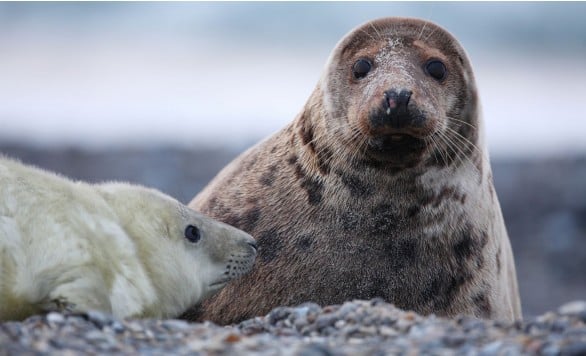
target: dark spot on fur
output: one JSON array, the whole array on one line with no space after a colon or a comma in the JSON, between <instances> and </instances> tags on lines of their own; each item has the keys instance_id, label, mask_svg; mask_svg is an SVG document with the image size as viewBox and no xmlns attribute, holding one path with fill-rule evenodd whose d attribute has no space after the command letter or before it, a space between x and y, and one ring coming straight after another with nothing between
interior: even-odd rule
<instances>
[{"instance_id":1,"label":"dark spot on fur","mask_svg":"<svg viewBox=\"0 0 586 356\"><path fill-rule=\"evenodd\" d=\"M242 215L235 214L230 211L225 212L220 220L227 224L238 228L246 232L251 233L254 229L261 215L261 210L258 206L253 206L245 211Z\"/></svg>"},{"instance_id":2,"label":"dark spot on fur","mask_svg":"<svg viewBox=\"0 0 586 356\"><path fill-rule=\"evenodd\" d=\"M467 198L467 194L465 193L460 196L460 200L461 204L465 204L466 198Z\"/></svg>"},{"instance_id":3,"label":"dark spot on fur","mask_svg":"<svg viewBox=\"0 0 586 356\"><path fill-rule=\"evenodd\" d=\"M296 164L295 167L295 175L297 180L303 179L305 176L306 175L305 172L300 164Z\"/></svg>"},{"instance_id":4,"label":"dark spot on fur","mask_svg":"<svg viewBox=\"0 0 586 356\"><path fill-rule=\"evenodd\" d=\"M408 218L412 218L417 215L420 211L420 206L414 205L410 207L407 212L407 216Z\"/></svg>"},{"instance_id":5,"label":"dark spot on fur","mask_svg":"<svg viewBox=\"0 0 586 356\"><path fill-rule=\"evenodd\" d=\"M435 208L441 205L442 202L448 199L461 202L463 204L466 199L466 194L462 193L452 186L445 186L436 194L430 190L422 190L417 193L417 190L413 190L413 193L418 194L419 198L419 204L421 207L431 205Z\"/></svg>"},{"instance_id":6,"label":"dark spot on fur","mask_svg":"<svg viewBox=\"0 0 586 356\"><path fill-rule=\"evenodd\" d=\"M394 231L397 227L402 221L401 217L397 213L397 208L392 205L388 204L380 204L372 209L371 213L371 217L373 220L373 233L386 234L390 231Z\"/></svg>"},{"instance_id":7,"label":"dark spot on fur","mask_svg":"<svg viewBox=\"0 0 586 356\"><path fill-rule=\"evenodd\" d=\"M413 261L415 261L417 257L417 243L411 240L403 239L395 240L397 239L391 239L384 245L384 252L395 270L413 265Z\"/></svg>"},{"instance_id":8,"label":"dark spot on fur","mask_svg":"<svg viewBox=\"0 0 586 356\"><path fill-rule=\"evenodd\" d=\"M318 168L322 174L327 175L330 171L330 167L329 163L332 158L333 155L331 151L326 147L322 147L319 151L317 155L317 162Z\"/></svg>"},{"instance_id":9,"label":"dark spot on fur","mask_svg":"<svg viewBox=\"0 0 586 356\"><path fill-rule=\"evenodd\" d=\"M309 177L305 177L301 183L301 187L307 191L308 197L308 201L310 205L317 205L321 202L322 198L323 190L323 184L319 181L315 179Z\"/></svg>"},{"instance_id":10,"label":"dark spot on fur","mask_svg":"<svg viewBox=\"0 0 586 356\"><path fill-rule=\"evenodd\" d=\"M456 257L459 261L463 261L471 256L473 252L474 242L471 236L471 230L467 229L463 231L458 242L453 246L453 250Z\"/></svg>"},{"instance_id":11,"label":"dark spot on fur","mask_svg":"<svg viewBox=\"0 0 586 356\"><path fill-rule=\"evenodd\" d=\"M342 182L349 190L352 196L357 197L364 197L372 195L373 191L373 187L368 184L352 174L341 171L337 171L336 174L341 178Z\"/></svg>"},{"instance_id":12,"label":"dark spot on fur","mask_svg":"<svg viewBox=\"0 0 586 356\"><path fill-rule=\"evenodd\" d=\"M491 313L491 305L488 297L485 292L481 292L473 297L473 302L476 307L478 312L477 316L481 317L486 318L490 317Z\"/></svg>"},{"instance_id":13,"label":"dark spot on fur","mask_svg":"<svg viewBox=\"0 0 586 356\"><path fill-rule=\"evenodd\" d=\"M446 271L440 271L437 277L436 277L431 281L430 285L421 292L418 297L422 303L432 303L435 310L445 310L450 307L463 285L470 280L472 276L469 272L465 272L463 269L460 271L456 271L456 273L449 273Z\"/></svg>"},{"instance_id":14,"label":"dark spot on fur","mask_svg":"<svg viewBox=\"0 0 586 356\"><path fill-rule=\"evenodd\" d=\"M341 225L344 231L348 232L349 231L354 231L357 229L359 222L359 215L352 211L348 211L341 216Z\"/></svg>"},{"instance_id":15,"label":"dark spot on fur","mask_svg":"<svg viewBox=\"0 0 586 356\"><path fill-rule=\"evenodd\" d=\"M288 164L293 165L297 163L298 158L294 153L293 155L289 156L287 160Z\"/></svg>"},{"instance_id":16,"label":"dark spot on fur","mask_svg":"<svg viewBox=\"0 0 586 356\"><path fill-rule=\"evenodd\" d=\"M306 116L305 113L299 118L300 133L302 140L303 144L306 145L312 143L313 139L313 127L309 121L308 121ZM311 148L313 152L315 152L315 148L312 144L310 148Z\"/></svg>"},{"instance_id":17,"label":"dark spot on fur","mask_svg":"<svg viewBox=\"0 0 586 356\"><path fill-rule=\"evenodd\" d=\"M438 207L444 200L450 198L454 193L454 188L445 186L440 190L440 192L435 199L434 203L433 204L434 207Z\"/></svg>"},{"instance_id":18,"label":"dark spot on fur","mask_svg":"<svg viewBox=\"0 0 586 356\"><path fill-rule=\"evenodd\" d=\"M465 264L468 260L469 268L480 269L483 267L485 261L482 252L488 241L488 235L486 231L483 231L478 234L474 232L470 225L467 223L458 240L453 247L453 250L458 263Z\"/></svg>"},{"instance_id":19,"label":"dark spot on fur","mask_svg":"<svg viewBox=\"0 0 586 356\"><path fill-rule=\"evenodd\" d=\"M275 228L261 232L258 236L257 240L259 259L264 263L270 262L279 256L280 252L283 247L283 242Z\"/></svg>"},{"instance_id":20,"label":"dark spot on fur","mask_svg":"<svg viewBox=\"0 0 586 356\"><path fill-rule=\"evenodd\" d=\"M312 245L313 241L312 236L308 235L302 235L298 240L296 243L296 245L300 250L305 251L309 251Z\"/></svg>"},{"instance_id":21,"label":"dark spot on fur","mask_svg":"<svg viewBox=\"0 0 586 356\"><path fill-rule=\"evenodd\" d=\"M307 175L303 168L300 164L295 164L295 173L296 179L301 181L300 186L307 192L308 196L308 201L310 205L316 205L320 203L322 199L323 189L323 184L318 180Z\"/></svg>"},{"instance_id":22,"label":"dark spot on fur","mask_svg":"<svg viewBox=\"0 0 586 356\"><path fill-rule=\"evenodd\" d=\"M278 148L277 146L273 146L271 149L270 153L274 154L277 150Z\"/></svg>"},{"instance_id":23,"label":"dark spot on fur","mask_svg":"<svg viewBox=\"0 0 586 356\"><path fill-rule=\"evenodd\" d=\"M266 186L271 186L273 183L275 179L276 173L278 167L275 165L271 165L266 172L263 173L259 179L260 183Z\"/></svg>"}]
</instances>

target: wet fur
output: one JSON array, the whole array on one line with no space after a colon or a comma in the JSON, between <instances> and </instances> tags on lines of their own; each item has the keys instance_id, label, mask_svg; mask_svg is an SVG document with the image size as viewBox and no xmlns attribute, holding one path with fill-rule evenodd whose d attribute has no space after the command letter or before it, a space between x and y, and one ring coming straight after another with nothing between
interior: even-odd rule
<instances>
[{"instance_id":1,"label":"wet fur","mask_svg":"<svg viewBox=\"0 0 586 356\"><path fill-rule=\"evenodd\" d=\"M315 90L296 119L278 133L245 152L225 168L189 205L195 209L248 232L259 240L259 260L251 274L226 288L186 317L226 324L267 313L273 307L310 301L325 305L356 299L383 298L401 308L447 316L462 314L505 320L519 319L521 315L513 257L498 201L494 191L488 156L484 146L478 99L471 67L464 51L452 36L434 24L414 19L389 18L373 21L354 30L337 45ZM424 137L426 147L420 152L380 157L368 150L374 134L367 120L370 112L390 85L414 88L413 99L428 118L425 126L410 133ZM421 67L425 60L432 57L444 60L449 70L448 80L440 84L425 76ZM369 81L355 81L350 72L353 61L364 56L374 58L376 65Z\"/></svg>"}]
</instances>

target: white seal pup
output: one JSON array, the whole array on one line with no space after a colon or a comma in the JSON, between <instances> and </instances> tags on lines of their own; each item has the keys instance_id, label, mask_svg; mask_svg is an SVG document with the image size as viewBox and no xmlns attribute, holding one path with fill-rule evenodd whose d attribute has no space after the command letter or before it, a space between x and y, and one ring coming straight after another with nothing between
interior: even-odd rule
<instances>
[{"instance_id":1,"label":"white seal pup","mask_svg":"<svg viewBox=\"0 0 586 356\"><path fill-rule=\"evenodd\" d=\"M20 320L34 314L55 310L69 310L77 312L96 310L110 313L119 318L132 317L174 318L223 287L232 279L248 272L252 267L256 254L255 240L247 233L199 214L159 191L125 183L113 183L94 185L74 181L0 156L0 320Z\"/></svg>"},{"instance_id":2,"label":"white seal pup","mask_svg":"<svg viewBox=\"0 0 586 356\"><path fill-rule=\"evenodd\" d=\"M241 155L226 167L189 205L196 210L246 231L258 238L259 256L252 272L224 289L190 314L193 318L225 324L264 314L279 305L294 305L309 301L323 305L340 304L349 300L379 297L404 309L447 316L465 315L504 320L519 319L521 314L513 255L494 187L488 154L483 137L482 116L471 64L463 48L451 34L435 24L417 19L387 18L369 22L351 31L336 46L314 91L295 120L278 132Z\"/></svg>"}]
</instances>

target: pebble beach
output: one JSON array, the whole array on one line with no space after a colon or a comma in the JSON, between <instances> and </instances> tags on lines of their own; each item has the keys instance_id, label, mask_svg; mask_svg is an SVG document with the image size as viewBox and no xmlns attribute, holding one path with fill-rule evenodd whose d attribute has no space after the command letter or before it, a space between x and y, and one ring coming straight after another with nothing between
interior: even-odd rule
<instances>
[{"instance_id":1,"label":"pebble beach","mask_svg":"<svg viewBox=\"0 0 586 356\"><path fill-rule=\"evenodd\" d=\"M119 320L99 312L66 315L57 313L31 317L22 322L5 322L0 325L0 355L70 355L77 354L110 355L136 354L147 355L238 355L243 354L266 355L373 355L419 354L440 355L586 355L586 301L576 301L562 305L559 309L528 320L507 323L464 317L449 319L433 316L422 316L410 311L403 311L379 299L366 301L359 300L323 307L308 302L295 307L277 307L266 315L244 321L236 325L219 326L210 322L191 323L181 320Z\"/></svg>"}]
</instances>

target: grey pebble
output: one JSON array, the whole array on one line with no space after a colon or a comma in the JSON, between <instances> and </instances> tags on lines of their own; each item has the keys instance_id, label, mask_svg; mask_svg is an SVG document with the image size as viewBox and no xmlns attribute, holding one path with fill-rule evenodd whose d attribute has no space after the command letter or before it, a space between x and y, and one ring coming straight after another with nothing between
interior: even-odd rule
<instances>
[{"instance_id":1,"label":"grey pebble","mask_svg":"<svg viewBox=\"0 0 586 356\"><path fill-rule=\"evenodd\" d=\"M62 314L55 312L51 312L47 314L46 317L47 322L51 323L52 324L63 324L61 323L65 322L65 318Z\"/></svg>"},{"instance_id":2,"label":"grey pebble","mask_svg":"<svg viewBox=\"0 0 586 356\"><path fill-rule=\"evenodd\" d=\"M564 346L561 350L561 355L564 356L585 356L586 354L586 337L585 339L576 343L566 346Z\"/></svg>"},{"instance_id":3,"label":"grey pebble","mask_svg":"<svg viewBox=\"0 0 586 356\"><path fill-rule=\"evenodd\" d=\"M586 312L586 301L575 301L564 304L558 310L560 315L577 315L581 313Z\"/></svg>"}]
</instances>

